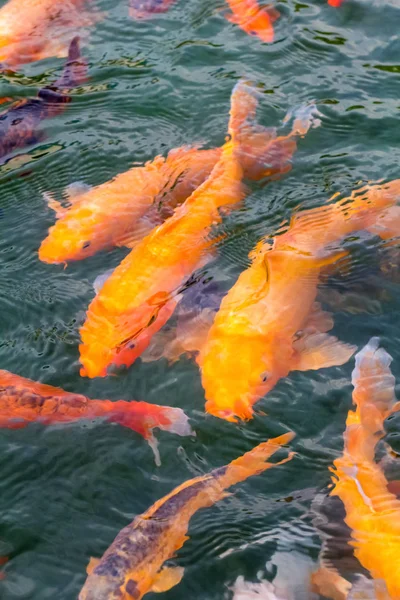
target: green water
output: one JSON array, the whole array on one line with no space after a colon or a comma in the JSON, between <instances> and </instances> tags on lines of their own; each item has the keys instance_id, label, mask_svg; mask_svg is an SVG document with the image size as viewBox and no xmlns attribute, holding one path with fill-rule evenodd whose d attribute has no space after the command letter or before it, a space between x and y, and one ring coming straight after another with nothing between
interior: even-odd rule
<instances>
[{"instance_id":1,"label":"green water","mask_svg":"<svg viewBox=\"0 0 400 600\"><path fill-rule=\"evenodd\" d=\"M150 448L140 436L125 428L96 423L51 427L33 425L18 431L0 430L0 554L10 557L0 589L1 600L75 600L85 579L85 569L90 556L101 556L121 528L180 482L228 462L265 439L291 429L298 434L293 446L298 453L292 462L239 485L231 498L198 513L190 523L189 540L179 552L175 563L186 568L182 583L164 595L166 600L214 600L231 597L227 588L241 575L253 580L259 570L269 579L265 566L276 550L294 550L315 560L321 544L310 523L309 509L313 496L330 482L328 468L341 451L345 417L351 405L350 377L353 361L341 367L289 375L258 406L260 413L247 425L234 425L204 415L204 397L197 367L187 358L170 367L164 360L147 364L139 362L119 377L91 380L80 378L78 366L78 328L93 294L92 283L97 275L118 264L127 251L116 250L67 267L40 264L36 252L54 216L46 206L41 193L51 190L61 198L64 187L77 180L94 186L129 168L132 161L143 161L186 143L203 142L208 148L224 142L230 95L235 82L243 76L254 81L264 93L258 115L263 125L278 125L289 108L314 99L322 114L322 124L301 140L291 173L263 188L255 186L244 207L230 215L223 226L228 235L208 272L227 289L247 264L247 254L260 237L274 231L296 206L318 207L336 191L349 192L359 181L399 178L400 136L398 125L400 73L398 28L400 17L398 0L348 0L341 9L330 8L324 0L280 1L275 44L267 45L249 37L222 17L222 0L178 0L168 13L137 24L128 18L126 0L102 4L109 16L93 28L83 54L89 59L90 82L78 89L66 113L42 125L46 138L0 168L1 195L0 284L0 367L33 379L98 398L137 399L184 408L198 436L184 439L167 433L159 433L162 467L156 468ZM383 277L378 268L379 241L354 243L354 266L347 278L336 277L330 284L341 290L351 288L362 309L354 310L354 301L329 305L335 316L335 336L362 347L372 335L380 335L382 344L393 357L393 371L400 381L400 336L398 286L394 277ZM28 97L60 75L63 60L51 59L23 67L23 76L1 76L1 96ZM400 446L395 420L388 440Z\"/></svg>"}]
</instances>

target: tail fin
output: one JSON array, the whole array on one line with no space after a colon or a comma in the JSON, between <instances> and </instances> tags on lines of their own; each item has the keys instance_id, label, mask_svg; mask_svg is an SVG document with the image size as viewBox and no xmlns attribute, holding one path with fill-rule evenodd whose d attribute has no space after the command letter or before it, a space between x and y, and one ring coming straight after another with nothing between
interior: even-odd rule
<instances>
[{"instance_id":1,"label":"tail fin","mask_svg":"<svg viewBox=\"0 0 400 600\"><path fill-rule=\"evenodd\" d=\"M153 429L158 428L162 430L182 436L194 435L187 416L181 408L165 407L144 402L134 402L118 401L113 403L113 409L109 416L109 420L131 429L142 435L148 442L154 453L157 466L161 465L160 455L158 449L158 442L153 433Z\"/></svg>"},{"instance_id":2,"label":"tail fin","mask_svg":"<svg viewBox=\"0 0 400 600\"><path fill-rule=\"evenodd\" d=\"M318 117L322 116L315 103L302 105L289 111L283 122L286 123L293 119L293 122L291 135L303 136L306 135L310 128L315 128L321 125L321 121Z\"/></svg>"},{"instance_id":3,"label":"tail fin","mask_svg":"<svg viewBox=\"0 0 400 600\"><path fill-rule=\"evenodd\" d=\"M276 438L267 441L260 444L247 453L231 462L226 468L224 473L220 478L221 485L225 488L232 486L239 482L246 480L250 476L259 474L272 467L283 464L293 459L294 453L290 452L287 458L277 463L272 463L266 462L268 458L280 449L284 445L289 443L295 436L294 432L289 432Z\"/></svg>"},{"instance_id":4,"label":"tail fin","mask_svg":"<svg viewBox=\"0 0 400 600\"><path fill-rule=\"evenodd\" d=\"M241 79L235 86L231 95L231 99L230 118L228 128L228 132L234 142L236 138L246 126L251 126L255 118L259 98L260 94L251 84Z\"/></svg>"},{"instance_id":5,"label":"tail fin","mask_svg":"<svg viewBox=\"0 0 400 600\"><path fill-rule=\"evenodd\" d=\"M80 48L80 39L78 35L72 39L69 48L68 56L61 79L56 80L55 87L60 88L72 88L84 83L87 79L87 61L82 58Z\"/></svg>"},{"instance_id":6,"label":"tail fin","mask_svg":"<svg viewBox=\"0 0 400 600\"><path fill-rule=\"evenodd\" d=\"M382 416L382 423L395 404L395 379L390 369L392 358L383 348L379 348L379 338L373 337L363 349L356 355L355 360L356 364L352 374L352 383L354 387L353 399L359 410L361 421L363 421L363 408L369 404L374 406Z\"/></svg>"}]
</instances>

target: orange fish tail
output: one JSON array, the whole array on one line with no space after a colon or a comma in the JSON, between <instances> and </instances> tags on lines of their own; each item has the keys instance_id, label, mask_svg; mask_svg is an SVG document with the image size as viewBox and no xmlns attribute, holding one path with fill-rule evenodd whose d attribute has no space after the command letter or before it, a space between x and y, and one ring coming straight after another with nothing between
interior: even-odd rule
<instances>
[{"instance_id":1,"label":"orange fish tail","mask_svg":"<svg viewBox=\"0 0 400 600\"><path fill-rule=\"evenodd\" d=\"M138 402L134 401L128 402L123 400L111 403L108 420L129 428L137 432L145 438L153 451L157 465L161 464L158 448L158 443L153 433L153 429L158 428L162 430L182 436L194 435L187 416L182 409L173 407L166 407L144 402Z\"/></svg>"},{"instance_id":2,"label":"orange fish tail","mask_svg":"<svg viewBox=\"0 0 400 600\"><path fill-rule=\"evenodd\" d=\"M181 408L166 407L144 402L131 401L129 402L121 400L112 403L112 411L109 420L112 421L136 431L145 437L151 435L152 429L157 428L183 436L192 434L191 428L189 424L187 416Z\"/></svg>"},{"instance_id":3,"label":"orange fish tail","mask_svg":"<svg viewBox=\"0 0 400 600\"><path fill-rule=\"evenodd\" d=\"M390 369L392 358L383 348L379 348L379 338L375 337L355 356L356 364L352 374L352 383L354 387L353 400L356 405L361 425L372 433L382 431L384 421L395 405L395 379Z\"/></svg>"},{"instance_id":4,"label":"orange fish tail","mask_svg":"<svg viewBox=\"0 0 400 600\"><path fill-rule=\"evenodd\" d=\"M225 473L220 480L223 487L228 487L245 480L252 475L258 474L276 465L285 463L292 459L295 454L289 453L288 457L277 463L265 462L284 445L288 444L295 436L294 432L289 432L280 436L262 443L240 457L231 462L228 466Z\"/></svg>"}]
</instances>

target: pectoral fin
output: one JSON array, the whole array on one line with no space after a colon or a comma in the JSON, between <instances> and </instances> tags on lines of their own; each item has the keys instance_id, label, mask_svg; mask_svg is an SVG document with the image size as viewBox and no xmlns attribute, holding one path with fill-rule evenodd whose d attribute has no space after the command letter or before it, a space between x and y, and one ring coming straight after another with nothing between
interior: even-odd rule
<instances>
[{"instance_id":1,"label":"pectoral fin","mask_svg":"<svg viewBox=\"0 0 400 600\"><path fill-rule=\"evenodd\" d=\"M321 333L325 333L333 328L334 322L331 313L323 310L319 302L315 302L310 313L306 323L303 328L303 331L309 333L317 332Z\"/></svg>"},{"instance_id":2,"label":"pectoral fin","mask_svg":"<svg viewBox=\"0 0 400 600\"><path fill-rule=\"evenodd\" d=\"M90 575L98 565L100 563L100 559L98 558L91 557L86 569L88 575Z\"/></svg>"},{"instance_id":3,"label":"pectoral fin","mask_svg":"<svg viewBox=\"0 0 400 600\"><path fill-rule=\"evenodd\" d=\"M293 347L296 352L292 366L293 370L307 371L334 366L338 366L346 363L356 350L356 346L340 342L336 337L323 333L311 333L300 338L293 343Z\"/></svg>"},{"instance_id":4,"label":"pectoral fin","mask_svg":"<svg viewBox=\"0 0 400 600\"><path fill-rule=\"evenodd\" d=\"M181 567L165 567L157 574L153 582L151 589L151 591L157 593L161 593L167 591L178 584L179 584L183 577L184 573L184 569Z\"/></svg>"},{"instance_id":5,"label":"pectoral fin","mask_svg":"<svg viewBox=\"0 0 400 600\"><path fill-rule=\"evenodd\" d=\"M350 583L339 575L339 573L334 570L321 566L317 571L312 574L311 579L312 584L315 591L328 598L331 598L335 600L346 600L351 589L351 583Z\"/></svg>"}]
</instances>

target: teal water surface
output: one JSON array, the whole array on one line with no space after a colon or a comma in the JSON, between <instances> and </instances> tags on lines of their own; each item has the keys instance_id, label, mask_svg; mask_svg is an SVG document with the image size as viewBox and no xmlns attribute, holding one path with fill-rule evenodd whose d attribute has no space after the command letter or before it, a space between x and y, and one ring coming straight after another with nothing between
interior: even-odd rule
<instances>
[{"instance_id":1,"label":"teal water surface","mask_svg":"<svg viewBox=\"0 0 400 600\"><path fill-rule=\"evenodd\" d=\"M282 16L276 23L276 42L267 46L224 19L222 0L179 0L167 13L139 23L129 19L127 0L100 4L108 16L91 30L83 51L89 62L89 81L74 91L73 101L63 114L42 124L43 139L0 167L0 368L95 398L136 399L183 408L189 416L197 437L184 439L167 433L159 433L162 467L157 467L146 441L128 429L103 423L79 423L45 428L36 424L20 430L0 430L0 554L9 556L5 579L0 582L1 600L76 600L90 556L101 556L122 527L181 482L226 463L266 439L292 429L298 434L293 446L297 453L292 462L238 485L233 496L195 515L191 522L188 541L178 553L175 563L186 568L182 582L163 596L166 600L214 600L232 597L228 589L240 574L254 580L258 572L270 580L274 571L265 567L276 551L292 551L316 561L321 541L313 528L309 512L312 498L329 483L329 467L342 450L345 418L351 405L350 377L354 361L337 368L291 374L257 405L257 414L250 423L235 425L204 415L204 397L197 366L186 357L170 367L165 360L149 363L136 362L130 370L117 376L92 380L79 377L78 330L94 292L92 284L97 275L118 264L127 252L120 248L68 266L42 264L36 252L54 218L41 195L47 190L62 198L64 187L77 181L96 186L128 168L133 161L146 161L177 146L199 142L211 147L223 144L226 133L230 94L235 83L241 76L253 81L263 93L258 116L262 125L277 126L290 108L314 100L322 114L321 125L300 141L290 174L265 186L254 185L243 207L229 215L223 226L227 237L207 271L223 289L228 289L248 263L247 253L262 236L273 233L296 207L318 207L337 191L348 193L361 181L399 178L400 149L399 102L400 71L398 30L400 11L398 0L347 0L339 10L329 7L325 0L283 0L275 3ZM335 276L322 290L324 301L335 317L334 332L341 340L363 346L372 335L379 335L383 346L393 357L393 371L400 382L400 303L395 270L383 276L378 259L383 250L377 239L354 243L351 273ZM29 97L59 76L64 60L54 58L23 67L20 73L0 75L2 96ZM400 448L395 419L387 440ZM351 289L351 298L341 292Z\"/></svg>"}]
</instances>

